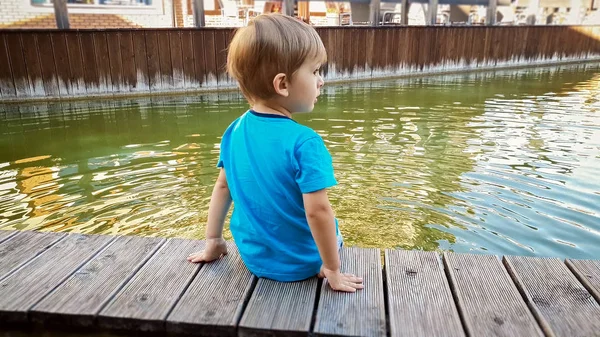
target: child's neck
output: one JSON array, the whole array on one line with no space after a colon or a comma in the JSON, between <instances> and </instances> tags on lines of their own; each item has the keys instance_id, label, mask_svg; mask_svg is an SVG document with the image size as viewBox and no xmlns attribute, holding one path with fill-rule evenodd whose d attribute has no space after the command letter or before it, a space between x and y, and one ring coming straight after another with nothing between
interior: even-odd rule
<instances>
[{"instance_id":1,"label":"child's neck","mask_svg":"<svg viewBox=\"0 0 600 337\"><path fill-rule=\"evenodd\" d=\"M290 111L283 107L279 105L271 103L261 102L257 102L252 105L251 109L256 112L268 114L282 115L288 117L288 118L292 118L292 114Z\"/></svg>"}]
</instances>

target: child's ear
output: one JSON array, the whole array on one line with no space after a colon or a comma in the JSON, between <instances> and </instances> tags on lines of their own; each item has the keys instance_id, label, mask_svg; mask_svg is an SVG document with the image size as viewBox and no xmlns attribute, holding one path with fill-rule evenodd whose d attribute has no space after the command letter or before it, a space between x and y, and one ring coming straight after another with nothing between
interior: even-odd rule
<instances>
[{"instance_id":1,"label":"child's ear","mask_svg":"<svg viewBox=\"0 0 600 337\"><path fill-rule=\"evenodd\" d=\"M288 81L287 76L283 73L279 73L274 77L273 81L273 85L276 93L286 98L289 94L288 87Z\"/></svg>"}]
</instances>

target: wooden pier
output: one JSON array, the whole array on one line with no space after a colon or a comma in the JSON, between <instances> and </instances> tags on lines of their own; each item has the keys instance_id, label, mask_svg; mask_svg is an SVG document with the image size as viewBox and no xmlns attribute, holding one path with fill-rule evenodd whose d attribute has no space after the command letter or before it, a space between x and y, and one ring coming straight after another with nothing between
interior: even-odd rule
<instances>
[{"instance_id":1,"label":"wooden pier","mask_svg":"<svg viewBox=\"0 0 600 337\"><path fill-rule=\"evenodd\" d=\"M214 336L305 336L309 335L378 336L600 336L600 261L509 256L479 255L414 251L385 250L383 266L379 249L344 248L342 252L342 270L364 277L365 289L353 294L333 292L321 279L313 278L299 282L281 283L255 277L245 268L233 243L229 243L229 254L219 261L207 264L191 264L185 259L189 254L203 248L203 241L194 240L36 232L0 231L0 326L39 323L50 330L54 326L105 330L136 331Z\"/></svg>"}]
</instances>

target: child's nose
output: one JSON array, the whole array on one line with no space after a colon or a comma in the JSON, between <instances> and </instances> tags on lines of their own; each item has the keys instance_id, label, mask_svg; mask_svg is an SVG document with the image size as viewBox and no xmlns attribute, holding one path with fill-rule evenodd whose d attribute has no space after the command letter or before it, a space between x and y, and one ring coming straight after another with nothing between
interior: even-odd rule
<instances>
[{"instance_id":1,"label":"child's nose","mask_svg":"<svg viewBox=\"0 0 600 337\"><path fill-rule=\"evenodd\" d=\"M319 90L324 84L324 81L322 77L320 76L322 75L319 75L318 80L318 86Z\"/></svg>"}]
</instances>

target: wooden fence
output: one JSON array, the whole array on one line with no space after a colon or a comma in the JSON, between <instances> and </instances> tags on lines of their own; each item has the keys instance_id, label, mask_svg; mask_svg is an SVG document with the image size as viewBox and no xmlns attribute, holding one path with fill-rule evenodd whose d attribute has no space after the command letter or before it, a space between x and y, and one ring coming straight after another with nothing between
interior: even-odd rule
<instances>
[{"instance_id":1,"label":"wooden fence","mask_svg":"<svg viewBox=\"0 0 600 337\"><path fill-rule=\"evenodd\" d=\"M0 30L0 101L26 100L33 98L62 98L142 94L234 88L235 84L225 72L226 50L235 29L206 28L202 29L80 30L76 31ZM377 78L412 74L536 64L600 59L600 26L577 26L435 27L331 27L317 28L328 52L328 63L322 68L325 80L344 80Z\"/></svg>"}]
</instances>

